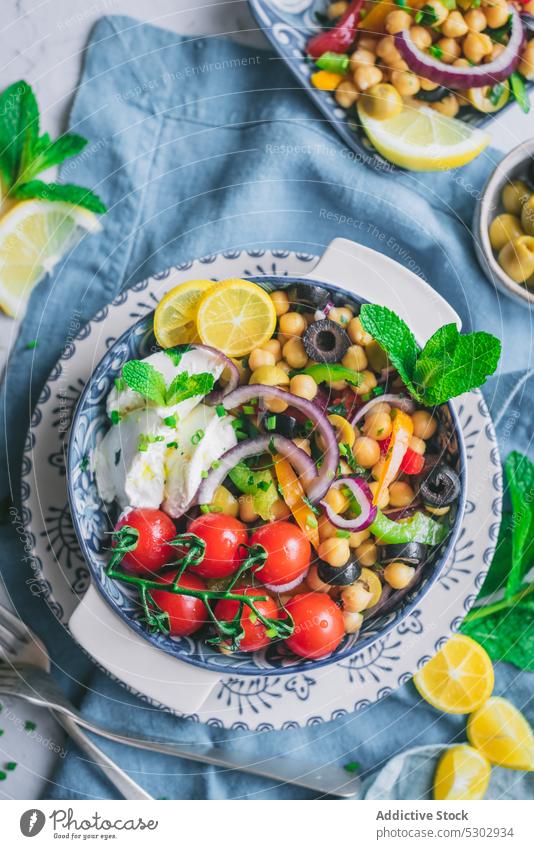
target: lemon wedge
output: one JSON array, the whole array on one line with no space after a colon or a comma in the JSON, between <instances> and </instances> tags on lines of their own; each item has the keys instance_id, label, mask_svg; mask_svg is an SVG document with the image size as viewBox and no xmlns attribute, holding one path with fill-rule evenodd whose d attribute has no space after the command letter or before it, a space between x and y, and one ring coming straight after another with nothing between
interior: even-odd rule
<instances>
[{"instance_id":1,"label":"lemon wedge","mask_svg":"<svg viewBox=\"0 0 534 849\"><path fill-rule=\"evenodd\" d=\"M490 138L488 134L461 121L444 116L429 107L406 104L400 113L388 119L380 120L371 117L366 110L365 102L358 104L358 113L365 132L377 150L389 161L408 170L427 171L444 170L463 166L476 158L489 143Z\"/></svg>"},{"instance_id":2,"label":"lemon wedge","mask_svg":"<svg viewBox=\"0 0 534 849\"><path fill-rule=\"evenodd\" d=\"M211 288L216 285L216 281L205 279L196 279L179 284L165 294L157 306L154 316L154 332L158 343L162 348L167 348L182 344L186 344L198 340L195 318L198 306L203 295Z\"/></svg>"},{"instance_id":3,"label":"lemon wedge","mask_svg":"<svg viewBox=\"0 0 534 849\"><path fill-rule=\"evenodd\" d=\"M513 769L534 771L534 735L528 722L521 712L509 701L501 697L492 697L468 718L467 735L470 742L492 763Z\"/></svg>"},{"instance_id":4,"label":"lemon wedge","mask_svg":"<svg viewBox=\"0 0 534 849\"><path fill-rule=\"evenodd\" d=\"M483 799L489 783L491 771L490 763L480 752L468 745L464 744L449 748L440 759L434 778L434 800L478 800Z\"/></svg>"},{"instance_id":5,"label":"lemon wedge","mask_svg":"<svg viewBox=\"0 0 534 849\"><path fill-rule=\"evenodd\" d=\"M483 705L492 693L494 684L494 673L491 661L487 653L477 642L466 636L459 634L452 637L446 644L414 677L414 683L421 696L435 708L446 713L459 714L470 713Z\"/></svg>"},{"instance_id":6,"label":"lemon wedge","mask_svg":"<svg viewBox=\"0 0 534 849\"><path fill-rule=\"evenodd\" d=\"M203 343L217 348L232 357L242 357L250 353L254 348L259 347L272 337L276 326L276 312L271 298L260 286L252 282L235 278L220 282L206 293L201 299L196 316L197 329Z\"/></svg>"},{"instance_id":7,"label":"lemon wedge","mask_svg":"<svg viewBox=\"0 0 534 849\"><path fill-rule=\"evenodd\" d=\"M51 271L64 254L78 243L85 234L98 232L101 226L96 215L86 209L62 202L49 202L41 200L27 200L16 204L0 218L0 307L10 316L22 317L32 290L44 274Z\"/></svg>"}]
</instances>

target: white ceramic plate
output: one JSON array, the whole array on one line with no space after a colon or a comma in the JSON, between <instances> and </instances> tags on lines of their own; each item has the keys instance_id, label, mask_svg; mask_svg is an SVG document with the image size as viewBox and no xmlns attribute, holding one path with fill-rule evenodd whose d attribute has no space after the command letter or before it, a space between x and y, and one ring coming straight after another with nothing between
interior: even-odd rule
<instances>
[{"instance_id":1,"label":"white ceramic plate","mask_svg":"<svg viewBox=\"0 0 534 849\"><path fill-rule=\"evenodd\" d=\"M89 578L75 539L67 503L64 460L71 414L85 382L106 349L128 326L151 309L168 289L182 281L198 277L220 278L262 274L309 275L354 291L358 296L391 306L427 337L440 325L456 318L450 307L431 288L401 266L382 255L342 239L333 241L317 265L317 257L278 251L235 252L203 258L140 283L117 298L78 334L73 327L73 337L49 378L33 414L24 459L22 491L24 519L34 556L35 576L31 590L42 595L66 628L72 616L77 640L108 672L150 701L209 724L248 730L285 729L332 720L381 699L407 680L434 654L460 623L476 597L491 561L499 527L502 489L501 468L493 427L483 397L478 391L460 399L456 405L466 444L468 459L468 486L465 519L453 556L420 608L413 611L396 629L364 651L334 665L309 673L282 676L240 677L203 678L204 672L165 656L119 625L119 621L93 591L87 593ZM195 686L207 696L201 707L190 713ZM143 644L150 651L140 659ZM101 628L87 625L96 618ZM105 636L112 628L113 640Z\"/></svg>"}]
</instances>

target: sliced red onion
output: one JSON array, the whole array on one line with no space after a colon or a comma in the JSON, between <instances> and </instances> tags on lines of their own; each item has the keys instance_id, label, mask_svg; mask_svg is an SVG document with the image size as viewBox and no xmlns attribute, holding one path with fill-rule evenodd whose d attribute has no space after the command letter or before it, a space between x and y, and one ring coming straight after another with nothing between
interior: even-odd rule
<instances>
[{"instance_id":1,"label":"sliced red onion","mask_svg":"<svg viewBox=\"0 0 534 849\"><path fill-rule=\"evenodd\" d=\"M324 500L320 502L324 508L328 519L335 527L353 532L365 530L375 519L377 512L377 507L372 504L373 496L368 484L362 477L344 477L334 482L331 487L335 489L339 489L343 487L347 487L358 503L361 510L360 515L353 519L345 519L334 512L328 503Z\"/></svg>"},{"instance_id":2,"label":"sliced red onion","mask_svg":"<svg viewBox=\"0 0 534 849\"><path fill-rule=\"evenodd\" d=\"M512 17L511 29L508 43L502 53L492 62L478 66L458 67L447 64L420 50L415 44L408 29L395 34L395 46L412 71L423 77L448 88L465 89L491 86L508 78L518 65L525 38L524 28L519 13L512 5L507 8Z\"/></svg>"},{"instance_id":3,"label":"sliced red onion","mask_svg":"<svg viewBox=\"0 0 534 849\"><path fill-rule=\"evenodd\" d=\"M193 344L194 348L207 351L216 356L223 366L223 371L227 370L229 373L228 385L224 388L214 389L204 398L204 403L213 406L219 403L224 396L235 389L239 384L239 371L236 365L225 355L219 350L211 346L200 344Z\"/></svg>"},{"instance_id":4,"label":"sliced red onion","mask_svg":"<svg viewBox=\"0 0 534 849\"><path fill-rule=\"evenodd\" d=\"M373 407L380 403L384 402L401 410L406 413L412 413L415 409L415 403L409 398L395 394L382 394L372 399L359 409L350 423L353 427L372 410Z\"/></svg>"},{"instance_id":5,"label":"sliced red onion","mask_svg":"<svg viewBox=\"0 0 534 849\"><path fill-rule=\"evenodd\" d=\"M229 472L241 461L249 457L268 452L271 445L290 462L306 489L317 478L317 470L312 459L289 439L279 435L269 436L265 435L242 441L228 451L219 458L217 467L210 470L208 477L204 479L196 493L194 500L196 504L211 504L217 487L221 485Z\"/></svg>"},{"instance_id":6,"label":"sliced red onion","mask_svg":"<svg viewBox=\"0 0 534 849\"><path fill-rule=\"evenodd\" d=\"M282 585L278 585L265 583L263 586L267 589L274 592L278 593L282 593L289 592L300 584L304 579L307 574L308 569L297 578L290 582L286 583ZM261 570L258 570L258 575L261 580Z\"/></svg>"},{"instance_id":7,"label":"sliced red onion","mask_svg":"<svg viewBox=\"0 0 534 849\"><path fill-rule=\"evenodd\" d=\"M221 402L227 411L236 408L255 398L275 399L280 400L302 412L315 426L324 441L325 453L319 472L306 454L308 462L312 464L315 471L315 477L311 480L307 480L301 475L307 497L314 503L322 499L330 487L336 476L339 460L339 450L334 429L323 412L312 402L278 388L261 384L252 384L239 387L224 397Z\"/></svg>"},{"instance_id":8,"label":"sliced red onion","mask_svg":"<svg viewBox=\"0 0 534 849\"><path fill-rule=\"evenodd\" d=\"M323 320L327 317L329 313L334 307L334 302L328 301L322 309L316 310L314 317L315 321Z\"/></svg>"}]
</instances>

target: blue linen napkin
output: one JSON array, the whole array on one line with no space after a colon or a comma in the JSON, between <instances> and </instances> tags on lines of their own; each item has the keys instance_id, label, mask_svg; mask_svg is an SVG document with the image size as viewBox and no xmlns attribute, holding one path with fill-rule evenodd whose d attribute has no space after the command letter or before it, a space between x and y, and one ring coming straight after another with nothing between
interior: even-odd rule
<instances>
[{"instance_id":1,"label":"blue linen napkin","mask_svg":"<svg viewBox=\"0 0 534 849\"><path fill-rule=\"evenodd\" d=\"M269 52L248 49L219 38L184 37L123 17L106 17L95 26L87 52L83 76L70 119L70 128L91 140L86 152L63 168L62 179L94 188L110 206L101 235L85 240L34 292L2 389L2 495L18 500L20 461L29 414L66 341L73 318L84 323L124 288L171 265L224 250L274 247L320 254L335 236L348 237L386 253L424 277L449 300L461 316L465 329L484 328L504 339L503 378L490 381L485 395L495 412L518 408L514 429L506 428L506 454L512 445L528 451L530 432L527 403L534 383L525 373L531 353L529 311L496 293L479 269L468 233L475 200L500 155L489 149L468 168L444 174L378 174L360 165L318 113L278 59ZM265 735L228 732L176 719L146 705L98 671L66 635L39 598L31 597L26 582L32 575L15 528L6 525L1 529L2 575L18 609L48 644L60 682L73 698L84 695L82 709L94 719L135 731L184 740L212 741L244 750L251 756L269 751L307 755L317 762L359 760L366 776L381 767L392 755L412 746L463 739L463 720L439 715L418 699L411 684L359 714L313 728ZM314 794L245 776L103 743L103 747L157 798L308 798ZM46 795L52 798L114 798L114 789L73 751L54 776ZM520 709L527 709L533 678L505 664L498 664L496 692L508 695ZM429 788L413 785L414 797L423 796ZM28 351L28 342L37 339L38 347Z\"/></svg>"}]
</instances>

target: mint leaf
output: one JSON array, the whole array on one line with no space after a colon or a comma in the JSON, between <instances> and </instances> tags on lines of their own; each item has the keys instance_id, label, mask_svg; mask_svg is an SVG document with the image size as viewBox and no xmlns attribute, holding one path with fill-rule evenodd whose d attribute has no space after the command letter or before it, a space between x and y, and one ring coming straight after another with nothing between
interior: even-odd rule
<instances>
[{"instance_id":1,"label":"mint leaf","mask_svg":"<svg viewBox=\"0 0 534 849\"><path fill-rule=\"evenodd\" d=\"M485 383L486 378L494 372L497 366L501 351L501 342L490 334L483 332L460 334L454 325L445 325L436 332L427 343L418 358L413 373L413 382L418 396L426 406L435 406Z\"/></svg>"},{"instance_id":2,"label":"mint leaf","mask_svg":"<svg viewBox=\"0 0 534 849\"><path fill-rule=\"evenodd\" d=\"M166 398L165 402L167 406L174 405L191 397L199 395L205 396L213 389L214 381L214 376L210 373L202 373L189 375L186 371L177 375L171 383L166 392Z\"/></svg>"},{"instance_id":3,"label":"mint leaf","mask_svg":"<svg viewBox=\"0 0 534 849\"><path fill-rule=\"evenodd\" d=\"M33 198L37 198L53 202L65 202L82 207L99 214L106 212L107 208L98 196L88 189L72 184L45 183L39 180L34 180L17 185L12 192L12 196L20 200Z\"/></svg>"},{"instance_id":4,"label":"mint leaf","mask_svg":"<svg viewBox=\"0 0 534 849\"><path fill-rule=\"evenodd\" d=\"M512 597L519 589L524 576L534 557L534 464L525 456L517 452L513 452L508 455L505 465L506 474L513 511L512 534L512 563L506 587L506 598Z\"/></svg>"},{"instance_id":5,"label":"mint leaf","mask_svg":"<svg viewBox=\"0 0 534 849\"><path fill-rule=\"evenodd\" d=\"M87 140L81 136L67 133L53 142L47 133L35 140L29 151L30 159L21 170L19 178L26 183L43 171L60 164L67 159L80 153L87 144Z\"/></svg>"},{"instance_id":6,"label":"mint leaf","mask_svg":"<svg viewBox=\"0 0 534 849\"><path fill-rule=\"evenodd\" d=\"M359 318L365 331L371 335L386 352L391 362L397 370L404 383L412 391L412 377L419 348L413 334L407 324L394 312L385 307L374 304L364 304L361 309Z\"/></svg>"},{"instance_id":7,"label":"mint leaf","mask_svg":"<svg viewBox=\"0 0 534 849\"><path fill-rule=\"evenodd\" d=\"M136 360L126 362L122 369L122 377L130 388L140 394L148 400L158 405L165 405L166 384L163 375L147 362Z\"/></svg>"},{"instance_id":8,"label":"mint leaf","mask_svg":"<svg viewBox=\"0 0 534 849\"><path fill-rule=\"evenodd\" d=\"M183 354L190 350L191 350L191 345L182 345L180 346L175 346L170 348L164 349L164 353L171 358L172 362L176 367L180 364Z\"/></svg>"},{"instance_id":9,"label":"mint leaf","mask_svg":"<svg viewBox=\"0 0 534 849\"><path fill-rule=\"evenodd\" d=\"M31 88L26 82L21 80L13 84L4 90L0 96L0 171L6 193L13 186L19 175L21 168L29 161L31 148L35 145L39 135L39 112L37 102Z\"/></svg>"}]
</instances>

